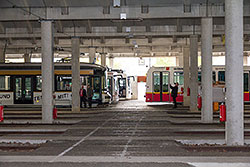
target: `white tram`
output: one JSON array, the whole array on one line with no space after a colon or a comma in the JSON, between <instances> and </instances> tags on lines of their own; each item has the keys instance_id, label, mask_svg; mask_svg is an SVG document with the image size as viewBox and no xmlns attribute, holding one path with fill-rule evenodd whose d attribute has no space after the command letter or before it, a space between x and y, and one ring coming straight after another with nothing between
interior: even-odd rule
<instances>
[{"instance_id":1,"label":"white tram","mask_svg":"<svg viewBox=\"0 0 250 167\"><path fill-rule=\"evenodd\" d=\"M183 102L183 90L184 81L183 68L181 67L152 67L148 70L147 74L146 89L146 102L172 102L173 100L171 96L170 84L174 85L174 83L178 82L179 84L178 94L177 99L176 97L177 102ZM223 89L225 86L225 66L213 66L213 73L212 71L213 79L213 101L216 102L223 102L225 99L225 93ZM243 76L244 80L244 101L249 103L250 99L249 89L250 87L250 67L248 66L244 66L244 72ZM200 86L201 83L201 70L199 69L198 76L198 80Z\"/></svg>"},{"instance_id":2,"label":"white tram","mask_svg":"<svg viewBox=\"0 0 250 167\"><path fill-rule=\"evenodd\" d=\"M172 102L173 100L171 96L170 84L172 84L172 85L176 82L180 83L179 84L178 95L176 99L177 102L183 102L183 87L184 81L183 72L183 68L177 67L152 67L148 70L147 74L146 87L146 102Z\"/></svg>"},{"instance_id":3,"label":"white tram","mask_svg":"<svg viewBox=\"0 0 250 167\"><path fill-rule=\"evenodd\" d=\"M108 70L107 76L108 74L107 85L107 91L110 93L111 97L111 101L112 103L116 103L119 102L119 91L118 76L117 72L115 71L110 70L109 72Z\"/></svg>"}]
</instances>

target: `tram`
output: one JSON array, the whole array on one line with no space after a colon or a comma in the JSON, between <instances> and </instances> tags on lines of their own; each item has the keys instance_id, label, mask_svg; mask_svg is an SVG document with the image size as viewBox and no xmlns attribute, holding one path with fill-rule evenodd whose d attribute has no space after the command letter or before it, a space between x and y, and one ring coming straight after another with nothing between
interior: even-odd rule
<instances>
[{"instance_id":1,"label":"tram","mask_svg":"<svg viewBox=\"0 0 250 167\"><path fill-rule=\"evenodd\" d=\"M115 69L109 69L108 76L108 89L113 98L112 100L113 102L117 102L120 100L128 100L132 98L131 80L131 77L124 73L123 70Z\"/></svg>"},{"instance_id":2,"label":"tram","mask_svg":"<svg viewBox=\"0 0 250 167\"><path fill-rule=\"evenodd\" d=\"M147 74L146 87L146 102L172 102L173 100L171 96L170 84L174 86L174 83L178 82L179 84L178 94L176 100L178 102L183 102L184 78L183 68L181 67L152 67L148 70ZM212 71L213 79L213 101L216 102L224 102L225 100L225 66L213 66L213 73ZM249 103L250 99L249 89L250 87L250 66L244 66L244 72L243 76L244 80L244 101ZM201 70L200 68L198 72L199 92L201 92L201 81L202 77L201 74Z\"/></svg>"},{"instance_id":3,"label":"tram","mask_svg":"<svg viewBox=\"0 0 250 167\"><path fill-rule=\"evenodd\" d=\"M12 63L8 64L0 64L0 103L3 105L12 105L23 104L42 105L42 84L41 67L41 63L31 63L27 64L19 63ZM102 66L94 64L84 63L80 63L80 81L86 88L88 83L93 89L93 97L92 101L97 104L108 103L111 98L105 91L106 87L106 68ZM65 63L55 63L54 68L54 79L55 101L55 105L70 106L72 103L72 95L71 91L72 89L71 64Z\"/></svg>"},{"instance_id":4,"label":"tram","mask_svg":"<svg viewBox=\"0 0 250 167\"><path fill-rule=\"evenodd\" d=\"M119 101L119 88L118 79L118 75L116 71L109 70L107 73L108 77L107 82L107 91L110 93L111 97L111 103L118 103Z\"/></svg>"},{"instance_id":5,"label":"tram","mask_svg":"<svg viewBox=\"0 0 250 167\"><path fill-rule=\"evenodd\" d=\"M183 68L177 67L152 67L148 70L147 74L146 87L146 102L172 102L173 100L171 96L170 84L172 84L172 85L176 82L180 83L179 84L178 94L176 100L178 102L183 102L183 91L184 81Z\"/></svg>"},{"instance_id":6,"label":"tram","mask_svg":"<svg viewBox=\"0 0 250 167\"><path fill-rule=\"evenodd\" d=\"M122 71L121 71L116 75L120 77L118 77L119 91L119 99L122 100L130 100L132 97L131 82L131 80L129 76Z\"/></svg>"}]
</instances>

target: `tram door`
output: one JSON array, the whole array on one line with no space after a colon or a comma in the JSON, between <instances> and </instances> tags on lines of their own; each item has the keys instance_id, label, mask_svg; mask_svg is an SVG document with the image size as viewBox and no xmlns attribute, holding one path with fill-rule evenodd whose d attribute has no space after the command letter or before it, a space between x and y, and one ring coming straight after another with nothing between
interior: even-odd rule
<instances>
[{"instance_id":1,"label":"tram door","mask_svg":"<svg viewBox=\"0 0 250 167\"><path fill-rule=\"evenodd\" d=\"M30 76L18 76L14 78L14 104L33 104L33 94L32 83L33 78Z\"/></svg>"},{"instance_id":2,"label":"tram door","mask_svg":"<svg viewBox=\"0 0 250 167\"><path fill-rule=\"evenodd\" d=\"M158 102L166 102L170 101L169 84L170 81L169 72L154 72L153 75L153 101Z\"/></svg>"}]
</instances>

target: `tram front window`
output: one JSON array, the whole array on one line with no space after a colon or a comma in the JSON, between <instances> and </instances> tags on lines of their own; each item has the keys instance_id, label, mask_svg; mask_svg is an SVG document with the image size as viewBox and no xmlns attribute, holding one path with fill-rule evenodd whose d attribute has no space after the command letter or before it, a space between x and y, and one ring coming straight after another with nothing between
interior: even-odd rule
<instances>
[{"instance_id":1,"label":"tram front window","mask_svg":"<svg viewBox=\"0 0 250 167\"><path fill-rule=\"evenodd\" d=\"M112 87L111 89L112 85L111 86L112 82L112 78L108 78L107 83L107 87L109 92L113 91L112 90Z\"/></svg>"},{"instance_id":2,"label":"tram front window","mask_svg":"<svg viewBox=\"0 0 250 167\"><path fill-rule=\"evenodd\" d=\"M36 76L36 89L39 91L43 90L42 89L42 77L40 76Z\"/></svg>"},{"instance_id":3,"label":"tram front window","mask_svg":"<svg viewBox=\"0 0 250 167\"><path fill-rule=\"evenodd\" d=\"M155 72L153 73L154 87L154 92L160 92L160 73L159 72Z\"/></svg>"},{"instance_id":4,"label":"tram front window","mask_svg":"<svg viewBox=\"0 0 250 167\"><path fill-rule=\"evenodd\" d=\"M184 77L183 72L174 72L174 83L178 82L179 84L180 85L184 85Z\"/></svg>"},{"instance_id":5,"label":"tram front window","mask_svg":"<svg viewBox=\"0 0 250 167\"><path fill-rule=\"evenodd\" d=\"M119 81L119 93L121 97L126 97L126 78L120 78Z\"/></svg>"},{"instance_id":6,"label":"tram front window","mask_svg":"<svg viewBox=\"0 0 250 167\"><path fill-rule=\"evenodd\" d=\"M100 77L94 77L93 90L93 100L99 99L100 97L101 85L100 81Z\"/></svg>"},{"instance_id":7,"label":"tram front window","mask_svg":"<svg viewBox=\"0 0 250 167\"><path fill-rule=\"evenodd\" d=\"M162 91L164 92L168 92L168 79L169 81L168 77L168 73L163 73L163 77L162 82L163 82L162 87Z\"/></svg>"},{"instance_id":8,"label":"tram front window","mask_svg":"<svg viewBox=\"0 0 250 167\"><path fill-rule=\"evenodd\" d=\"M10 76L0 76L0 90L10 90Z\"/></svg>"}]
</instances>

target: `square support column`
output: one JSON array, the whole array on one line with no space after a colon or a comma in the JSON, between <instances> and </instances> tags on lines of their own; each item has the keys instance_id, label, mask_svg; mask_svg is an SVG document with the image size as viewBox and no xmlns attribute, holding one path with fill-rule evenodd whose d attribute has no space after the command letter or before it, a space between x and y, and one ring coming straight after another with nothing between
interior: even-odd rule
<instances>
[{"instance_id":1,"label":"square support column","mask_svg":"<svg viewBox=\"0 0 250 167\"><path fill-rule=\"evenodd\" d=\"M89 63L94 64L95 64L96 52L96 48L92 47L90 47L89 50Z\"/></svg>"},{"instance_id":2,"label":"square support column","mask_svg":"<svg viewBox=\"0 0 250 167\"><path fill-rule=\"evenodd\" d=\"M111 56L109 58L109 66L112 70L114 63L114 58L115 57Z\"/></svg>"},{"instance_id":3,"label":"square support column","mask_svg":"<svg viewBox=\"0 0 250 167\"><path fill-rule=\"evenodd\" d=\"M190 111L194 112L197 111L198 111L197 106L198 88L198 35L191 35L190 38L190 72L191 76L190 83Z\"/></svg>"},{"instance_id":4,"label":"square support column","mask_svg":"<svg viewBox=\"0 0 250 167\"><path fill-rule=\"evenodd\" d=\"M80 38L78 37L72 37L71 41L72 53L71 70L72 68L72 112L80 112L80 98L79 94L80 88L81 83L80 82L80 47Z\"/></svg>"},{"instance_id":5,"label":"square support column","mask_svg":"<svg viewBox=\"0 0 250 167\"><path fill-rule=\"evenodd\" d=\"M5 56L4 49L2 48L0 48L0 63L5 63Z\"/></svg>"},{"instance_id":6,"label":"square support column","mask_svg":"<svg viewBox=\"0 0 250 167\"><path fill-rule=\"evenodd\" d=\"M101 55L101 64L102 66L106 66L106 55L107 54L103 53Z\"/></svg>"},{"instance_id":7,"label":"square support column","mask_svg":"<svg viewBox=\"0 0 250 167\"><path fill-rule=\"evenodd\" d=\"M31 56L27 53L26 52L23 56L24 58L24 62L27 63L31 63Z\"/></svg>"},{"instance_id":8,"label":"square support column","mask_svg":"<svg viewBox=\"0 0 250 167\"><path fill-rule=\"evenodd\" d=\"M178 55L180 56L176 56L176 66L181 67L183 67L183 62L184 64L183 59L183 55Z\"/></svg>"},{"instance_id":9,"label":"square support column","mask_svg":"<svg viewBox=\"0 0 250 167\"><path fill-rule=\"evenodd\" d=\"M43 123L52 123L53 121L52 113L53 111L53 84L54 77L53 54L53 25L52 21L45 20L41 20L41 40L42 60L42 81L43 79L42 86L42 119Z\"/></svg>"},{"instance_id":10,"label":"square support column","mask_svg":"<svg viewBox=\"0 0 250 167\"><path fill-rule=\"evenodd\" d=\"M231 146L234 145L244 145L244 118L243 83L243 0L225 0L225 28L226 50L226 100L226 135L225 133L226 139L226 144Z\"/></svg>"},{"instance_id":11,"label":"square support column","mask_svg":"<svg viewBox=\"0 0 250 167\"><path fill-rule=\"evenodd\" d=\"M190 80L190 50L188 46L184 46L183 49L184 66L183 68L184 74L184 99L183 106L190 106L190 96L188 96L188 91Z\"/></svg>"},{"instance_id":12,"label":"square support column","mask_svg":"<svg viewBox=\"0 0 250 167\"><path fill-rule=\"evenodd\" d=\"M212 76L212 51L213 31L213 20L210 16L210 18L202 18L201 21L201 44L202 66L201 70L202 74L202 102L201 121L204 123L213 123L213 97L212 93L213 91L212 81L213 83Z\"/></svg>"}]
</instances>

